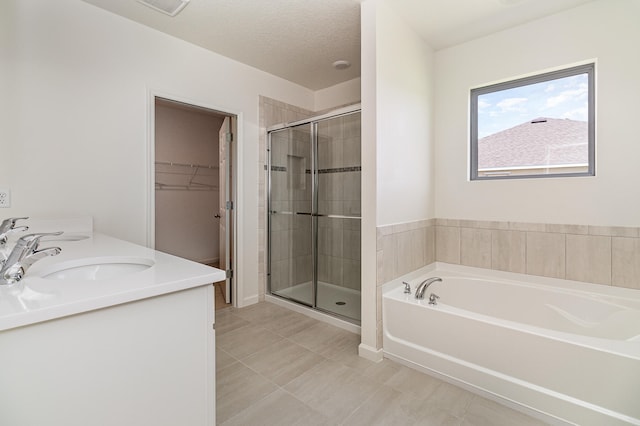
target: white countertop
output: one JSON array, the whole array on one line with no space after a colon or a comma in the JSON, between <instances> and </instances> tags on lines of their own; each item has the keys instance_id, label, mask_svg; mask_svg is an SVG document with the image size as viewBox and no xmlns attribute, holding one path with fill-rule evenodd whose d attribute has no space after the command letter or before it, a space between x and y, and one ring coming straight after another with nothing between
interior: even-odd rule
<instances>
[{"instance_id":1,"label":"white countertop","mask_svg":"<svg viewBox=\"0 0 640 426\"><path fill-rule=\"evenodd\" d=\"M61 254L42 259L29 268L24 278L18 283L11 285L0 285L0 331L129 302L205 285L225 279L224 271L100 234L72 234L66 233L55 242L50 236L48 241L42 238L41 248L56 246L62 249ZM126 274L118 278L97 280L75 279L51 279L43 277L62 268L93 262L110 261L116 263L134 261L151 265L145 270ZM85 238L75 241L64 239Z\"/></svg>"}]
</instances>

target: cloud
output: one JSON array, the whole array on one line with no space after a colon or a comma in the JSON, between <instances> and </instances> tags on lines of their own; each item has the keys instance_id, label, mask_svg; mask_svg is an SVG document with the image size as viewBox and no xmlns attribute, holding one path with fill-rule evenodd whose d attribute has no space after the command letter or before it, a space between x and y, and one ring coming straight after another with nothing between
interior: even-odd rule
<instances>
[{"instance_id":1,"label":"cloud","mask_svg":"<svg viewBox=\"0 0 640 426\"><path fill-rule=\"evenodd\" d=\"M527 102L528 98L508 98L501 101L497 104L497 107L501 108L503 112L506 111L522 111L526 110L520 105Z\"/></svg>"},{"instance_id":2,"label":"cloud","mask_svg":"<svg viewBox=\"0 0 640 426\"><path fill-rule=\"evenodd\" d=\"M582 83L576 89L563 91L558 95L547 99L546 105L548 108L552 108L568 100L577 100L585 97L588 92L587 84Z\"/></svg>"},{"instance_id":3,"label":"cloud","mask_svg":"<svg viewBox=\"0 0 640 426\"><path fill-rule=\"evenodd\" d=\"M544 92L547 93L554 91L555 89L556 88L554 84L550 84L545 88Z\"/></svg>"},{"instance_id":4,"label":"cloud","mask_svg":"<svg viewBox=\"0 0 640 426\"><path fill-rule=\"evenodd\" d=\"M478 109L484 109L491 106L491 104L490 103L483 100L478 100Z\"/></svg>"},{"instance_id":5,"label":"cloud","mask_svg":"<svg viewBox=\"0 0 640 426\"><path fill-rule=\"evenodd\" d=\"M583 107L567 111L561 115L561 118L566 118L574 120L583 121L588 121L588 109L585 105L585 107Z\"/></svg>"}]
</instances>

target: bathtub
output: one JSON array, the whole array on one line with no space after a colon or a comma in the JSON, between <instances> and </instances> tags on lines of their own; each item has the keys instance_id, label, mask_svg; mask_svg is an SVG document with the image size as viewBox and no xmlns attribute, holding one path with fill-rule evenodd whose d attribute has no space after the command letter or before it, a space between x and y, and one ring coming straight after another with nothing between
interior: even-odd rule
<instances>
[{"instance_id":1,"label":"bathtub","mask_svg":"<svg viewBox=\"0 0 640 426\"><path fill-rule=\"evenodd\" d=\"M640 290L635 290L436 263L384 285L382 301L383 333L383 351L385 357L441 378L553 424L608 425L627 424L640 425ZM415 299L415 289L425 278L439 276L443 281L432 284L425 293L424 301ZM402 280L411 283L412 294L404 294ZM437 305L428 305L431 292L438 295Z\"/></svg>"}]
</instances>

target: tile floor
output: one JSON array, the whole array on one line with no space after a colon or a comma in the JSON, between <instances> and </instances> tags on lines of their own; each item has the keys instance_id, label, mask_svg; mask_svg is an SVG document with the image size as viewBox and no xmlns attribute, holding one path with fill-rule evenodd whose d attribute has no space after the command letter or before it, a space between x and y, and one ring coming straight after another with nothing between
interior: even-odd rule
<instances>
[{"instance_id":1,"label":"tile floor","mask_svg":"<svg viewBox=\"0 0 640 426\"><path fill-rule=\"evenodd\" d=\"M217 425L224 425L493 425L543 425L544 423L439 380L388 360L375 364L356 355L360 336L264 301L246 308L227 308L216 312L216 333Z\"/></svg>"}]
</instances>

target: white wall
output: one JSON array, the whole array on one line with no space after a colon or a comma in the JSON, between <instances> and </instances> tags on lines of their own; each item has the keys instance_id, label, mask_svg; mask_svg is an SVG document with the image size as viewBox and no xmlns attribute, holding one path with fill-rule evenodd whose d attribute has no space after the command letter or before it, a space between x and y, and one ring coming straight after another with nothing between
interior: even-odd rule
<instances>
[{"instance_id":1,"label":"white wall","mask_svg":"<svg viewBox=\"0 0 640 426\"><path fill-rule=\"evenodd\" d=\"M348 105L361 102L361 78L356 78L324 89L319 90L315 92L315 111L322 111L339 106Z\"/></svg>"},{"instance_id":2,"label":"white wall","mask_svg":"<svg viewBox=\"0 0 640 426\"><path fill-rule=\"evenodd\" d=\"M377 277L376 273L377 265L376 251L377 241L376 224L377 220L376 207L377 187L376 152L377 139L376 126L377 107L376 96L376 24L377 2L373 0L361 2L361 65L362 69L361 84L361 190L361 297L361 344L359 350L361 355L373 360L381 359L381 355L377 349L377 291L376 287Z\"/></svg>"},{"instance_id":3,"label":"white wall","mask_svg":"<svg viewBox=\"0 0 640 426\"><path fill-rule=\"evenodd\" d=\"M3 217L27 215L43 217L87 214L93 216L96 230L140 244L147 242L149 181L147 167L149 92L155 91L239 115L240 174L238 183L242 191L237 203L239 245L237 278L243 292L238 295L240 306L257 301L258 263L258 98L260 94L308 109L314 109L314 92L115 15L78 0L5 0L0 3L0 43L1 83L0 185L12 189L13 207L1 211Z\"/></svg>"},{"instance_id":4,"label":"white wall","mask_svg":"<svg viewBox=\"0 0 640 426\"><path fill-rule=\"evenodd\" d=\"M637 51L640 38L640 2L633 0L600 0L536 21L441 51L436 52L436 216L443 218L621 226L640 226L640 192L638 184L638 160L640 156L637 126L638 101L640 95L640 56ZM469 89L472 87L596 58L596 102L597 108L596 177L482 181L468 182L468 119Z\"/></svg>"},{"instance_id":5,"label":"white wall","mask_svg":"<svg viewBox=\"0 0 640 426\"><path fill-rule=\"evenodd\" d=\"M377 334L381 328L377 292L376 260L377 226L434 218L433 153L433 54L431 48L402 20L385 0L368 0L361 3L362 117L362 320L361 326L362 334L361 354L371 359L382 356L376 350Z\"/></svg>"},{"instance_id":6,"label":"white wall","mask_svg":"<svg viewBox=\"0 0 640 426\"><path fill-rule=\"evenodd\" d=\"M433 151L433 51L386 2L379 2L377 17L376 55L377 153L377 226L434 218Z\"/></svg>"}]
</instances>

